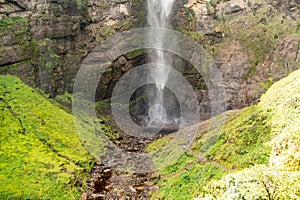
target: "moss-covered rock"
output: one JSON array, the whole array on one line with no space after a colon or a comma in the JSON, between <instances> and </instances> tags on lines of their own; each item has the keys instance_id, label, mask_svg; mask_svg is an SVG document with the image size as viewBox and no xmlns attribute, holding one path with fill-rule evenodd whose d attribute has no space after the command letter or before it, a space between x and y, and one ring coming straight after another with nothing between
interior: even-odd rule
<instances>
[{"instance_id":1,"label":"moss-covered rock","mask_svg":"<svg viewBox=\"0 0 300 200\"><path fill-rule=\"evenodd\" d=\"M7 199L78 199L85 186L85 181L88 177L94 160L83 145L76 132L73 116L67 113L56 104L38 93L33 89L27 86L17 78L12 76L0 76L0 139L0 199Z\"/></svg>"}]
</instances>

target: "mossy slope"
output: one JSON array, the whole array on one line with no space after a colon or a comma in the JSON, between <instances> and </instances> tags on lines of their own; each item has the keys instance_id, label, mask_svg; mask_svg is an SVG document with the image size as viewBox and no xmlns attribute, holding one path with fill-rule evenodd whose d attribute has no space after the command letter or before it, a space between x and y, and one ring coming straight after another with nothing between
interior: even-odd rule
<instances>
[{"instance_id":1,"label":"mossy slope","mask_svg":"<svg viewBox=\"0 0 300 200\"><path fill-rule=\"evenodd\" d=\"M0 199L78 199L82 188L91 168L93 159L83 145L76 133L75 127L73 123L73 116L67 113L57 105L28 87L17 78L12 76L0 76L0 144Z\"/></svg>"},{"instance_id":2,"label":"mossy slope","mask_svg":"<svg viewBox=\"0 0 300 200\"><path fill-rule=\"evenodd\" d=\"M159 171L162 177L158 182L160 190L152 194L153 199L161 198L170 199L189 199L193 197L198 197L201 199L268 199L271 194L271 199L296 199L300 197L300 171L299 173L300 165L300 100L300 70L294 72L282 80L274 84L262 98L258 104L235 112L225 123L221 131L216 132L212 131L207 131L196 139L191 149L194 153L205 157L202 161L193 156L188 152L173 164ZM162 148L154 144L164 145L165 141L161 142L158 141L150 146L149 150L153 149ZM260 188L258 191L252 188Z\"/></svg>"}]
</instances>

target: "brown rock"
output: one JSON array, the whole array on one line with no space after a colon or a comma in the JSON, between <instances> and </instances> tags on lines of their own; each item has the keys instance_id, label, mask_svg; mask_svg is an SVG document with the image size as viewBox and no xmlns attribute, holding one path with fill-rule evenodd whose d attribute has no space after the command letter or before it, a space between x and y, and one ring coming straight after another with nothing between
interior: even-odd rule
<instances>
[{"instance_id":1,"label":"brown rock","mask_svg":"<svg viewBox=\"0 0 300 200\"><path fill-rule=\"evenodd\" d=\"M146 181L145 183L144 181L144 185L150 187L154 185L154 183L150 181Z\"/></svg>"},{"instance_id":2,"label":"brown rock","mask_svg":"<svg viewBox=\"0 0 300 200\"><path fill-rule=\"evenodd\" d=\"M146 188L142 185L137 185L133 187L135 188L135 189L139 191L142 191Z\"/></svg>"},{"instance_id":3,"label":"brown rock","mask_svg":"<svg viewBox=\"0 0 300 200\"><path fill-rule=\"evenodd\" d=\"M132 192L136 193L137 191L133 186L129 186L129 188Z\"/></svg>"},{"instance_id":4,"label":"brown rock","mask_svg":"<svg viewBox=\"0 0 300 200\"><path fill-rule=\"evenodd\" d=\"M92 194L90 198L88 199L95 200L103 200L105 197L105 195L101 194Z\"/></svg>"},{"instance_id":5,"label":"brown rock","mask_svg":"<svg viewBox=\"0 0 300 200\"><path fill-rule=\"evenodd\" d=\"M87 200L87 193L82 193L81 198L81 200Z\"/></svg>"},{"instance_id":6,"label":"brown rock","mask_svg":"<svg viewBox=\"0 0 300 200\"><path fill-rule=\"evenodd\" d=\"M160 188L158 186L154 186L150 188L152 191L156 191Z\"/></svg>"}]
</instances>

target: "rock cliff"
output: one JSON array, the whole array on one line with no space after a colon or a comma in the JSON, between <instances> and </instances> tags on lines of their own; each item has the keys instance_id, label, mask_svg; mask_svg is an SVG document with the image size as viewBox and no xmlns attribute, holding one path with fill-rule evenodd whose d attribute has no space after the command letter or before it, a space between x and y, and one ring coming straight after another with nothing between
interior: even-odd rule
<instances>
[{"instance_id":1,"label":"rock cliff","mask_svg":"<svg viewBox=\"0 0 300 200\"><path fill-rule=\"evenodd\" d=\"M226 101L228 109L242 108L258 100L262 93L275 82L300 66L300 22L299 1L295 0L282 1L278 0L232 0L228 1L218 0L182 0L176 2L173 17L174 28L190 36L202 45L215 59L216 64L223 75L223 84L226 89L227 97ZM17 75L28 84L38 86L53 97L72 91L73 82L81 62L94 47L106 38L118 32L146 25L145 20L146 14L145 1L135 0L95 0L91 1L81 0L35 0L31 1L15 0L0 0L0 44L0 72ZM99 100L109 97L115 83L125 71L146 62L144 53L138 52L137 54L127 55L122 55L113 63L111 68L102 79L99 90L103 92L96 95ZM186 66L185 75L195 88L206 88L193 68L178 58L177 64ZM205 91L199 89L199 96L205 96Z\"/></svg>"},{"instance_id":2,"label":"rock cliff","mask_svg":"<svg viewBox=\"0 0 300 200\"><path fill-rule=\"evenodd\" d=\"M0 55L1 59L0 64L2 73L9 73L16 74L22 78L27 84L39 86L53 97L66 91L71 93L73 81L80 63L87 54L102 40L116 31L120 31L130 28L134 22L132 11L132 7L139 6L139 2L131 2L127 0L115 0L111 1L101 0L85 1L77 0L65 0L61 1L51 0L36 0L32 1L14 0L0 0L0 36L1 40Z\"/></svg>"},{"instance_id":3,"label":"rock cliff","mask_svg":"<svg viewBox=\"0 0 300 200\"><path fill-rule=\"evenodd\" d=\"M300 2L291 0L287 1L275 0L262 1L260 0L232 0L228 1L216 0L189 0L182 6L178 8L175 25L202 44L215 59L216 64L222 72L227 98L227 108L230 109L242 108L258 100L262 93L276 81L285 76L290 72L300 67L299 53L300 37L299 33Z\"/></svg>"}]
</instances>

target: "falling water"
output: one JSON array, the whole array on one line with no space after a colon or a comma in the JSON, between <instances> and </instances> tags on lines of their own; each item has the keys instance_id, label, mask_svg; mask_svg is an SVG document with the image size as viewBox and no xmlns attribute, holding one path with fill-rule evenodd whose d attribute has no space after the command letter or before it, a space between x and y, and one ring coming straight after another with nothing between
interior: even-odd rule
<instances>
[{"instance_id":1,"label":"falling water","mask_svg":"<svg viewBox=\"0 0 300 200\"><path fill-rule=\"evenodd\" d=\"M154 29L149 35L148 42L155 46L154 55L150 57L150 62L155 64L152 68L148 78L149 79L156 84L156 90L149 95L149 109L148 113L150 118L150 124L160 124L166 122L166 114L163 103L165 102L163 97L165 84L166 84L168 80L169 68L165 67L166 66L171 67L172 63L171 56L170 56L162 50L166 50L167 36L163 31L158 31L161 29ZM148 15L147 19L150 26L157 28L168 28L170 24L169 19L172 9L175 0L147 0L148 11Z\"/></svg>"}]
</instances>

